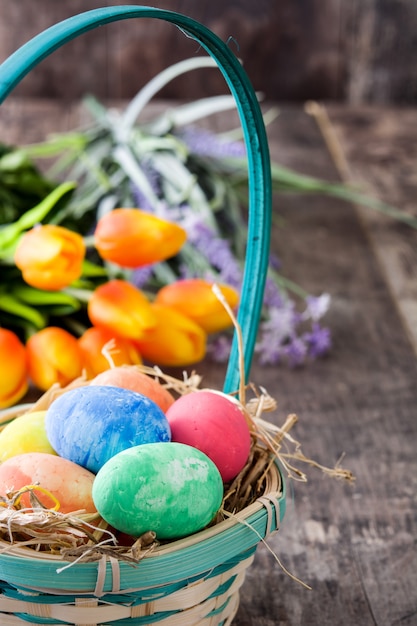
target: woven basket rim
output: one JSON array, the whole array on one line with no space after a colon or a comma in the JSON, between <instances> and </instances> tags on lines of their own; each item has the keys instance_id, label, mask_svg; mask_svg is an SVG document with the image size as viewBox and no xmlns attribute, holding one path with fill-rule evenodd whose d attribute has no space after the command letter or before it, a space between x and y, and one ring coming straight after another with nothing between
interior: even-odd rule
<instances>
[{"instance_id":1,"label":"woven basket rim","mask_svg":"<svg viewBox=\"0 0 417 626\"><path fill-rule=\"evenodd\" d=\"M0 539L0 579L18 587L55 594L65 594L90 595L97 589L98 571L104 566L104 581L101 588L103 593L117 593L121 588L125 590L151 589L175 583L185 568L188 579L198 576L250 552L271 533L278 529L285 513L286 501L286 485L278 459L274 459L266 473L264 491L258 499L235 514L192 535L162 544L145 553L135 567L125 561L116 558L120 584L115 590L111 559L106 556L99 560L72 562L64 559L61 555L39 552L32 548L18 545L14 546L5 540ZM0 412L0 427L28 409L32 405L22 404Z\"/></svg>"},{"instance_id":2,"label":"woven basket rim","mask_svg":"<svg viewBox=\"0 0 417 626\"><path fill-rule=\"evenodd\" d=\"M198 532L192 534L186 537L171 541L158 546L143 557L147 559L161 557L162 555L177 551L213 537L226 531L236 525L245 522L250 518L254 516L264 508L262 501L258 499L254 502L232 516ZM68 562L59 555L39 552L31 548L23 546L14 546L0 538L0 559L4 556L24 557L35 562L45 560L63 563ZM271 467L266 477L267 481L267 485L263 496L280 502L286 499L286 487L277 461Z\"/></svg>"}]
</instances>

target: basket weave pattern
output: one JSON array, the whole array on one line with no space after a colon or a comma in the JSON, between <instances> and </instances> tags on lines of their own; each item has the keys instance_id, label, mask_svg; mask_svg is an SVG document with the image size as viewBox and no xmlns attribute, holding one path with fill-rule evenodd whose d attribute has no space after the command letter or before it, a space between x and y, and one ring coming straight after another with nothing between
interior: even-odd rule
<instances>
[{"instance_id":1,"label":"basket weave pattern","mask_svg":"<svg viewBox=\"0 0 417 626\"><path fill-rule=\"evenodd\" d=\"M214 626L231 623L238 607L239 599L239 589L244 581L246 570L255 558L251 555L221 573L211 573L209 577L192 582L185 587L161 597L164 589L154 590L153 594L148 591L143 595L126 595L115 604L106 597L102 600L94 597L68 597L63 603L60 597L38 595L35 600L23 593L16 597L16 592L9 586L5 587L0 597L1 621L2 625L15 624L27 624L25 617L31 616L31 623L44 624L59 624L61 619L64 623L88 626L103 624L117 624L122 623L141 624L162 623L168 626L181 626L185 624L192 626ZM32 618L39 618L39 621L33 622Z\"/></svg>"},{"instance_id":2,"label":"basket weave pattern","mask_svg":"<svg viewBox=\"0 0 417 626\"><path fill-rule=\"evenodd\" d=\"M169 626L220 626L231 623L239 605L239 590L244 581L247 568L251 565L259 540L277 530L285 509L285 501L278 467L273 465L267 478L265 493L254 503L236 515L190 537L161 546L142 559L135 567L107 555L92 563L77 563L65 569L66 563L56 556L34 552L29 548L11 545L1 540L0 578L11 583L0 583L0 622L2 626L28 623L56 625L64 623L79 626L137 624L142 626L159 623Z\"/></svg>"}]
</instances>

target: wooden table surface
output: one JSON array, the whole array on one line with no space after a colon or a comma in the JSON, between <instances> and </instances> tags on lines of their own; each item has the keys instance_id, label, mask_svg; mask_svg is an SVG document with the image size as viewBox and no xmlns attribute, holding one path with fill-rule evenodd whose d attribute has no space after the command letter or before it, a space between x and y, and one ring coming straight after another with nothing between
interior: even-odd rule
<instances>
[{"instance_id":1,"label":"wooden table surface","mask_svg":"<svg viewBox=\"0 0 417 626\"><path fill-rule=\"evenodd\" d=\"M288 413L295 412L300 418L292 433L302 443L305 455L331 467L344 454L343 465L352 470L356 478L353 485L331 479L314 469L308 471L308 483L290 483L287 512L280 530L267 543L288 570L312 588L308 590L284 573L268 549L261 545L243 586L239 611L233 623L237 626L409 626L417 624L416 502L417 467L417 231L370 210L324 196L277 195L273 209L284 219L284 226L273 230L273 250L282 259L284 274L315 295L328 291L333 300L325 321L332 331L333 349L327 358L293 371L283 366L265 368L254 362L251 378L255 384L262 384L278 401L278 410L271 418L281 425ZM282 106L280 114L268 128L272 158L283 165L330 180L348 179L368 192L417 216L417 110L404 109L346 108L330 104L316 116L301 107ZM5 142L26 143L44 138L45 133L75 127L81 117L78 105L8 99L0 110L0 139ZM206 362L198 368L206 384L222 388L223 369Z\"/></svg>"}]
</instances>

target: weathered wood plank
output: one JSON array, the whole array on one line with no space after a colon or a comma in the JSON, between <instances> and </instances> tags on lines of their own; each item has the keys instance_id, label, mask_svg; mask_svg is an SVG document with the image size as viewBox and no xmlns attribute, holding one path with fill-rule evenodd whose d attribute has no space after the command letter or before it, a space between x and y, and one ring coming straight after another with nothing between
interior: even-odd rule
<instances>
[{"instance_id":1,"label":"weathered wood plank","mask_svg":"<svg viewBox=\"0 0 417 626\"><path fill-rule=\"evenodd\" d=\"M417 4L413 1L389 0L352 0L341 4L340 25L340 33L341 45L344 49L344 71L345 101L353 105L363 103L386 104L391 102L412 103L416 101L417 91L417 69L412 60L416 57Z\"/></svg>"},{"instance_id":2,"label":"weathered wood plank","mask_svg":"<svg viewBox=\"0 0 417 626\"><path fill-rule=\"evenodd\" d=\"M415 504L411 500L416 487L415 477L416 391L417 371L415 358L368 238L352 206L330 199L277 197L277 208L286 220L285 229L274 233L274 247L290 277L316 293L327 289L332 295L333 305L327 320L333 331L334 347L329 359L295 373L282 368L254 369L252 376L277 394L281 416L292 410L299 414L300 420L293 433L303 442L304 451L324 463L335 462L340 454L346 453L345 463L356 473L355 489L329 481L309 471L310 485L296 485L294 499L289 505L289 515L281 531L269 542L288 569L314 588L308 592L278 572L272 556L261 547L248 585L250 596L241 606L237 624L347 624L413 624L416 614L416 553L413 544ZM303 171L332 179L338 177L330 158L323 149L319 135L300 112L285 110L270 130L271 152L283 163Z\"/></svg>"},{"instance_id":3,"label":"weathered wood plank","mask_svg":"<svg viewBox=\"0 0 417 626\"><path fill-rule=\"evenodd\" d=\"M296 412L300 419L292 434L301 442L306 455L326 465L333 465L345 453L343 464L353 470L357 480L353 487L322 476L319 470L308 470L309 483L289 485L288 511L280 531L267 542L288 570L313 588L310 592L284 573L266 547L261 545L243 588L240 607L234 623L238 626L286 626L297 624L317 626L387 626L413 626L417 613L417 575L415 541L417 462L415 453L417 390L417 364L411 345L379 261L370 242L367 227L353 206L330 198L279 195L273 204L281 222L273 227L273 250L281 257L284 274L316 295L327 290L333 299L326 321L333 333L333 350L327 358L295 371L282 366L264 368L255 362L251 376L254 383L263 385L280 403L271 419L280 425L288 412ZM339 177L315 121L298 108L285 107L268 130L272 155L278 162L306 173L335 180ZM48 131L57 131L78 123L79 108L7 101L0 111L0 136L15 141L38 140ZM225 369L206 361L199 368L208 386L221 387ZM401 187L406 206L415 198L412 184ZM408 172L408 149L396 151L396 158ZM223 127L236 125L233 117L220 120ZM371 128L362 145L373 142ZM385 117L383 112L375 113L374 124ZM397 225L386 222L386 229L397 232ZM349 115L347 111L344 126L347 136ZM383 193L390 194L389 176ZM338 118L342 127L342 109Z\"/></svg>"},{"instance_id":4,"label":"weathered wood plank","mask_svg":"<svg viewBox=\"0 0 417 626\"><path fill-rule=\"evenodd\" d=\"M308 97L331 98L340 96L339 72L341 59L338 25L341 0L322 0L272 3L268 0L253 2L226 3L219 1L190 2L178 0L162 0L157 7L183 13L207 26L232 47L241 58L256 88L265 92L268 98L295 99ZM141 19L112 24L86 34L66 44L64 49L57 50L24 80L16 93L22 96L76 98L90 92L101 98L130 98L144 83L169 64L201 52L197 44L171 25L157 20ZM17 4L12 0L4 0L0 5L0 59L5 58L30 38L54 23L86 10L106 6L125 4L122 0L101 2L97 0L76 0L56 2L52 0L22 0ZM203 74L194 74L192 79L180 78L162 92L164 97L196 98L225 92L224 80L218 72L207 71Z\"/></svg>"},{"instance_id":5,"label":"weathered wood plank","mask_svg":"<svg viewBox=\"0 0 417 626\"><path fill-rule=\"evenodd\" d=\"M221 0L160 0L157 7L183 13L207 26L232 47L241 58L256 89L264 92L269 99L292 102L312 99L339 100L356 104L363 102L415 102L417 95L416 43L417 11L414 0L284 0L275 3L268 0L230 2L226 3ZM200 53L197 44L171 25L155 20L141 19L112 24L85 34L56 51L24 80L16 93L25 97L79 98L88 91L100 98L130 98L144 83L169 64ZM0 61L5 58L26 41L46 28L70 16L97 7L126 4L121 0L36 0L3 0L0 4ZM164 90L163 97L193 98L225 92L224 82L220 74L212 70L177 80Z\"/></svg>"},{"instance_id":6,"label":"weathered wood plank","mask_svg":"<svg viewBox=\"0 0 417 626\"><path fill-rule=\"evenodd\" d=\"M415 169L417 161L417 112L413 109L389 110L379 110L363 108L348 112L335 106L329 108L330 122L334 130L336 138L346 156L348 167L345 178L351 183L380 199L389 203L411 216L417 217L417 181L415 175ZM403 320L407 331L417 353L417 232L405 225L393 222L390 218L363 207L358 207L359 214Z\"/></svg>"}]
</instances>

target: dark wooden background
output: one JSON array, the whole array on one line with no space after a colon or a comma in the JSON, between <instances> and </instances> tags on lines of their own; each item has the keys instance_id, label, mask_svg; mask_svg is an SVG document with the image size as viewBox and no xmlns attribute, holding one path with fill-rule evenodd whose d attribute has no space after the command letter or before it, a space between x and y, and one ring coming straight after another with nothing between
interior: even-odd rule
<instances>
[{"instance_id":1,"label":"dark wooden background","mask_svg":"<svg viewBox=\"0 0 417 626\"><path fill-rule=\"evenodd\" d=\"M183 13L201 22L237 49L255 88L264 92L268 99L294 102L312 99L339 101L351 104L372 103L415 104L417 99L417 2L413 0L154 0L150 5ZM130 98L145 82L170 63L199 53L197 45L173 26L161 21L140 19L124 21L95 30L78 38L46 59L24 80L14 94L22 96L73 99L90 92L101 98ZM56 22L83 11L107 5L129 4L129 0L0 0L0 62L33 36ZM206 70L176 81L163 93L164 97L196 98L225 91L222 76L215 70Z\"/></svg>"},{"instance_id":2,"label":"dark wooden background","mask_svg":"<svg viewBox=\"0 0 417 626\"><path fill-rule=\"evenodd\" d=\"M325 322L332 330L333 346L328 357L294 371L282 365L263 367L255 360L250 380L265 387L278 402L278 410L266 417L281 426L290 411L301 418L291 434L302 443L305 454L319 462L332 467L344 453L343 465L355 473L354 485L334 481L311 468L306 485L289 480L287 510L280 532L268 539L268 544L291 573L313 588L309 591L283 573L266 546L260 545L242 589L240 607L233 626L416 626L417 622L417 454L417 231L375 212L328 197L278 194L273 204L282 219L273 228L272 250L281 258L285 275L316 295L328 290L333 301ZM417 109L369 107L356 108L335 104L326 107L354 180L368 190L416 216ZM281 113L268 128L271 153L275 161L301 172L334 180L340 178L316 122L300 105L281 105ZM0 135L7 142L19 144L43 139L48 133L76 129L86 117L81 104L55 100L10 98L1 106ZM207 361L196 367L207 387L222 388L225 367ZM237 122L231 111L219 117L217 130L234 128Z\"/></svg>"},{"instance_id":3,"label":"dark wooden background","mask_svg":"<svg viewBox=\"0 0 417 626\"><path fill-rule=\"evenodd\" d=\"M289 570L313 588L308 592L282 572L267 548L260 546L243 588L235 626L415 626L417 622L417 555L416 548L417 438L417 232L376 213L331 198L281 194L273 203L286 228L273 230L273 250L279 254L286 275L315 295L328 290L333 300L326 322L333 334L333 348L328 358L296 371L281 366L264 368L255 362L250 378L263 386L278 400L277 424L290 411L301 417L294 433L308 456L330 466L345 452L344 464L357 476L353 488L309 471L309 485L291 484L287 513L281 531L267 542ZM280 107L280 116L267 128L273 160L301 172L333 180L344 179L416 216L417 181L414 167L417 161L417 0L156 0L151 4L185 13L208 26L224 40L236 46L255 88L264 91L269 101L292 101ZM22 144L43 139L48 132L73 129L82 120L79 100L87 91L105 99L129 98L159 70L179 59L199 54L196 44L173 27L157 20L128 20L90 32L56 51L27 76L12 95L0 110L0 135L5 142ZM0 0L0 61L35 34L65 17L112 2L77 0ZM224 90L218 71L206 69L172 85L163 97L196 98ZM318 125L302 106L307 99L325 100L330 125L343 155L341 170ZM221 388L224 369L206 362L201 368L206 386ZM237 125L228 115L221 118L225 129Z\"/></svg>"}]
</instances>

